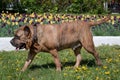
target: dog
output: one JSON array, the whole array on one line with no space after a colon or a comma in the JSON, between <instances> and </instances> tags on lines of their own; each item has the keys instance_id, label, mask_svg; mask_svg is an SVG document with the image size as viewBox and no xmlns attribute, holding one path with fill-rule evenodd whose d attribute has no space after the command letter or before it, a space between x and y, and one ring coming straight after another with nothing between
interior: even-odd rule
<instances>
[{"instance_id":1,"label":"dog","mask_svg":"<svg viewBox=\"0 0 120 80\"><path fill-rule=\"evenodd\" d=\"M32 61L37 53L40 52L48 52L53 56L55 65L57 71L61 71L61 66L62 66L58 55L58 51L65 49L70 48L73 50L76 57L76 62L74 66L75 67L79 67L80 63L82 59L80 52L81 48L83 47L83 48L94 56L96 61L96 64L100 66L102 63L99 57L99 55L97 51L96 52L93 40L93 37L91 31L91 27L96 25L104 23L109 20L109 19L108 15L107 17L103 18L102 19L98 21L94 21L88 22L78 20L76 21L70 22L66 22L59 24L48 24L40 25L42 24L29 25L25 25L20 27L15 33L14 38L9 42L17 49L25 49L29 50L28 56L23 67L21 71L25 71Z\"/></svg>"}]
</instances>

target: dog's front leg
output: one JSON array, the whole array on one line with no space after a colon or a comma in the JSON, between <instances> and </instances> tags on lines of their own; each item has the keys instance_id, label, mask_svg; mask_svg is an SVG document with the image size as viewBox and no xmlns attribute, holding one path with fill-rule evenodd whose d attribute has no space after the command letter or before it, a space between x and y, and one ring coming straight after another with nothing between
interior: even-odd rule
<instances>
[{"instance_id":1,"label":"dog's front leg","mask_svg":"<svg viewBox=\"0 0 120 80\"><path fill-rule=\"evenodd\" d=\"M21 71L25 71L30 64L34 58L36 54L36 53L30 50L30 53L29 51L27 59Z\"/></svg>"}]
</instances>

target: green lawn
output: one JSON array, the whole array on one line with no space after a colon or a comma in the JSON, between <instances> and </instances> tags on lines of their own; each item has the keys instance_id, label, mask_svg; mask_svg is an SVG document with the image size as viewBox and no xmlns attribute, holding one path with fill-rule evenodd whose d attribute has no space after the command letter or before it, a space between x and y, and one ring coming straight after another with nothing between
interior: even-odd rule
<instances>
[{"instance_id":1,"label":"green lawn","mask_svg":"<svg viewBox=\"0 0 120 80\"><path fill-rule=\"evenodd\" d=\"M30 66L25 72L21 72L20 70L22 67L27 56L27 51L19 51L5 52L7 51L0 52L0 80L120 80L120 46L112 46L104 45L96 48L100 55L100 57L103 63L103 66L99 67L95 65L95 61L93 56L92 55L87 53L83 48L82 51L82 55L83 59L79 68L73 69L73 68L75 61L75 57L71 49L64 50L59 52L60 57L63 67L62 71L60 72L56 72L55 70L55 66L53 62L53 59L51 55L47 53L39 53L35 58Z\"/></svg>"}]
</instances>

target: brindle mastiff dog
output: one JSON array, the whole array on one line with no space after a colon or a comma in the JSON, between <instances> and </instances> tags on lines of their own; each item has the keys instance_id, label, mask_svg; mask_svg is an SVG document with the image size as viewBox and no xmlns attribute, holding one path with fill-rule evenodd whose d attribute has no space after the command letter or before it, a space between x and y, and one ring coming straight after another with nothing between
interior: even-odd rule
<instances>
[{"instance_id":1,"label":"brindle mastiff dog","mask_svg":"<svg viewBox=\"0 0 120 80\"><path fill-rule=\"evenodd\" d=\"M107 17L105 18L104 18L99 21L93 22L77 21L69 22L65 22L61 24L54 24L40 25L42 24L31 25L27 26L27 25L20 27L15 33L15 34L14 38L10 41L12 45L16 47L16 49L21 49L26 48L24 49L29 49L29 51L27 59L22 69L22 71L25 71L30 64L37 53L42 51L45 52L49 52L53 56L57 71L61 71L61 65L60 60L58 55L58 51L68 48L72 48L76 57L76 62L74 67L78 67L80 63L82 58L81 57L80 51L82 47L94 56L96 60L97 65L101 65L102 64L99 57L98 53L95 49L95 47L93 41L93 37L90 29L91 27L105 22L109 20L109 18Z\"/></svg>"}]
</instances>

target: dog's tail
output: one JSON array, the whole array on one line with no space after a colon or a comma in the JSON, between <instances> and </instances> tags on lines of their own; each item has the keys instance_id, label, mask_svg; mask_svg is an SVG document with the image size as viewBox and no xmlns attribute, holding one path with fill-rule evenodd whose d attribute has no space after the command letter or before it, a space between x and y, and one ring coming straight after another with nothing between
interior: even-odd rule
<instances>
[{"instance_id":1,"label":"dog's tail","mask_svg":"<svg viewBox=\"0 0 120 80\"><path fill-rule=\"evenodd\" d=\"M109 19L110 21L110 15L108 15L108 16L98 21L93 21L89 22L90 27L91 26L93 26L107 22Z\"/></svg>"}]
</instances>

